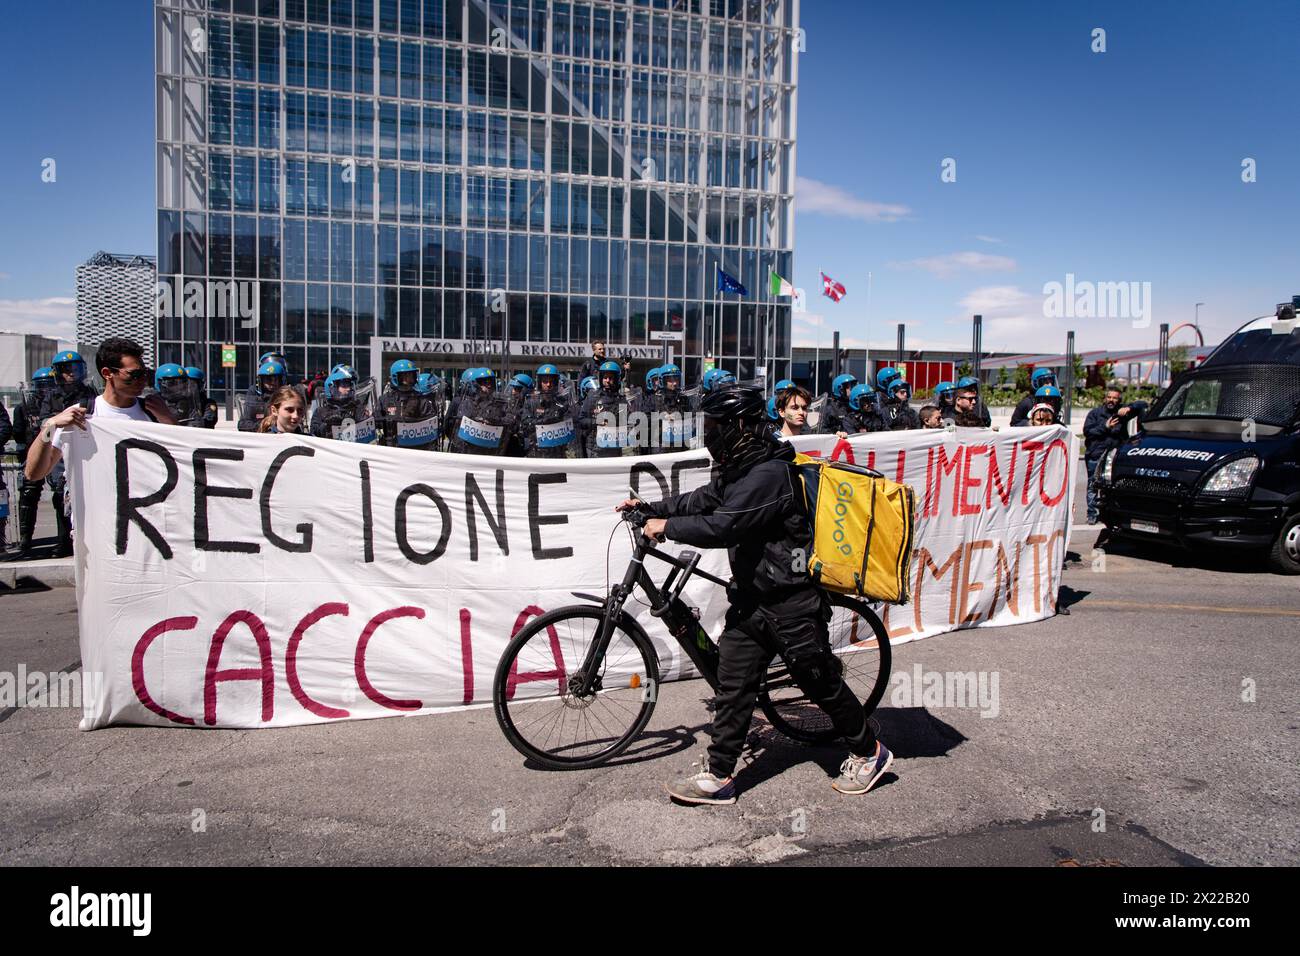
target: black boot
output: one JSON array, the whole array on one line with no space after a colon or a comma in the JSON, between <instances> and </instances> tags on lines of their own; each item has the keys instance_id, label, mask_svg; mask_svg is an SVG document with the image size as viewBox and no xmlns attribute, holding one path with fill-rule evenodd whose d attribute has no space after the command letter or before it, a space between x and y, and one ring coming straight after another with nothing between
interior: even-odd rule
<instances>
[{"instance_id":1,"label":"black boot","mask_svg":"<svg viewBox=\"0 0 1300 956\"><path fill-rule=\"evenodd\" d=\"M54 558L68 557L73 554L73 547L71 533L71 524L69 518L60 510L56 510L57 543L53 554Z\"/></svg>"}]
</instances>

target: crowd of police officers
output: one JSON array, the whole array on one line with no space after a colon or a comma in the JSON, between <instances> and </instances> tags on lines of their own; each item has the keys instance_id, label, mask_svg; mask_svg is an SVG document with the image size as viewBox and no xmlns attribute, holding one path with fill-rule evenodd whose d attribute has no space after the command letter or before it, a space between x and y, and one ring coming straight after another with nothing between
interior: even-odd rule
<instances>
[{"instance_id":1,"label":"crowd of police officers","mask_svg":"<svg viewBox=\"0 0 1300 956\"><path fill-rule=\"evenodd\" d=\"M575 381L548 362L499 384L497 374L487 367L467 368L456 383L445 382L404 358L391 363L383 390L342 363L319 379L294 384L286 357L274 351L262 355L251 387L237 398L239 431L258 431L278 391L295 389L310 410L304 430L317 437L418 449L547 459L607 457L678 450L699 445L694 424L699 403L709 391L737 379L725 369L709 369L696 388L686 389L680 366L671 363L650 370L639 388L627 382L628 365L605 357L603 346L596 346ZM989 413L979 396L978 380L970 376L936 387L934 403L917 410L911 406L911 388L899 370L888 366L877 373L874 383L860 383L849 373L834 377L829 393L812 405L819 412L817 433L844 434L958 425L989 427ZM76 351L63 351L45 368L38 369L14 412L12 434L22 455L44 420L77 403L92 403L96 392L86 380L86 363ZM219 406L206 395L202 369L169 363L156 369L153 386L182 426L215 428ZM43 483L55 493L59 556L71 553L70 527L62 507L64 472L62 462L44 482L22 479L19 494L19 557L28 556ZM1017 407L1011 425L1030 424L1030 415L1048 406L1059 421L1060 394L1050 370L1034 372L1035 392ZM808 405L812 396L789 379L778 382L767 407L774 433L799 434L782 418L786 402L799 394Z\"/></svg>"}]
</instances>

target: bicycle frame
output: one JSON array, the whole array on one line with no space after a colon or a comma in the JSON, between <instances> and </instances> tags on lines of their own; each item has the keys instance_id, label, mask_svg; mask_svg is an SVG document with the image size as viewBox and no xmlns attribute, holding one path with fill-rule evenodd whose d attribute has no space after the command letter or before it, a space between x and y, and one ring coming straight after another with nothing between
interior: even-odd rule
<instances>
[{"instance_id":1,"label":"bicycle frame","mask_svg":"<svg viewBox=\"0 0 1300 956\"><path fill-rule=\"evenodd\" d=\"M687 551L689 558L674 557L658 551L653 541L638 533L638 542L622 581L611 590L604 603L604 612L599 631L583 662L581 686L574 689L579 697L591 694L597 677L597 662L603 659L612 635L614 623L622 614L624 604L639 585L651 601L651 615L664 619L670 632L712 688L716 691L719 650L698 621L697 615L679 597L687 580L694 574L726 589L728 582L698 568L699 554ZM645 566L646 557L652 557L672 566L673 570L662 587L655 583Z\"/></svg>"}]
</instances>

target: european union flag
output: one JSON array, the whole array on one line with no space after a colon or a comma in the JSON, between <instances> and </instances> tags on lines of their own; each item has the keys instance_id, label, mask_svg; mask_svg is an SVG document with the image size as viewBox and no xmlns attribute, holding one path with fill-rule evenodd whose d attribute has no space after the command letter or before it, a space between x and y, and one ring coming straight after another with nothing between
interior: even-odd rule
<instances>
[{"instance_id":1,"label":"european union flag","mask_svg":"<svg viewBox=\"0 0 1300 956\"><path fill-rule=\"evenodd\" d=\"M734 293L743 296L748 296L747 289L735 278L718 267L716 281L716 291L719 293Z\"/></svg>"}]
</instances>

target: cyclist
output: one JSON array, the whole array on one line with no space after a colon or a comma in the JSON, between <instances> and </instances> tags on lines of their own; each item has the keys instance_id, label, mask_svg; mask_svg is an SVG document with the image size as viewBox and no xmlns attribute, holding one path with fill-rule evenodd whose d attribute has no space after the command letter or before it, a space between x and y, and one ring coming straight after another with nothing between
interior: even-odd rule
<instances>
[{"instance_id":1,"label":"cyclist","mask_svg":"<svg viewBox=\"0 0 1300 956\"><path fill-rule=\"evenodd\" d=\"M832 717L837 732L849 741L850 753L832 786L843 794L862 794L871 789L892 763L892 753L877 741L859 700L842 678L842 664L830 649L827 625L831 614L826 593L798 568L796 548L806 555L811 547L807 512L792 464L795 453L791 444L776 439L767 420L764 393L752 387L733 385L712 389L701 404L705 445L721 471L712 482L694 491L651 504L628 498L615 508L620 511L639 507L652 515L642 532L699 547L728 548L733 578L724 632L720 640L719 679L707 764L698 773L668 785L668 794L678 801L696 804L731 804L737 799L733 772L744 745L761 679L773 653L780 652L800 688Z\"/></svg>"}]
</instances>

